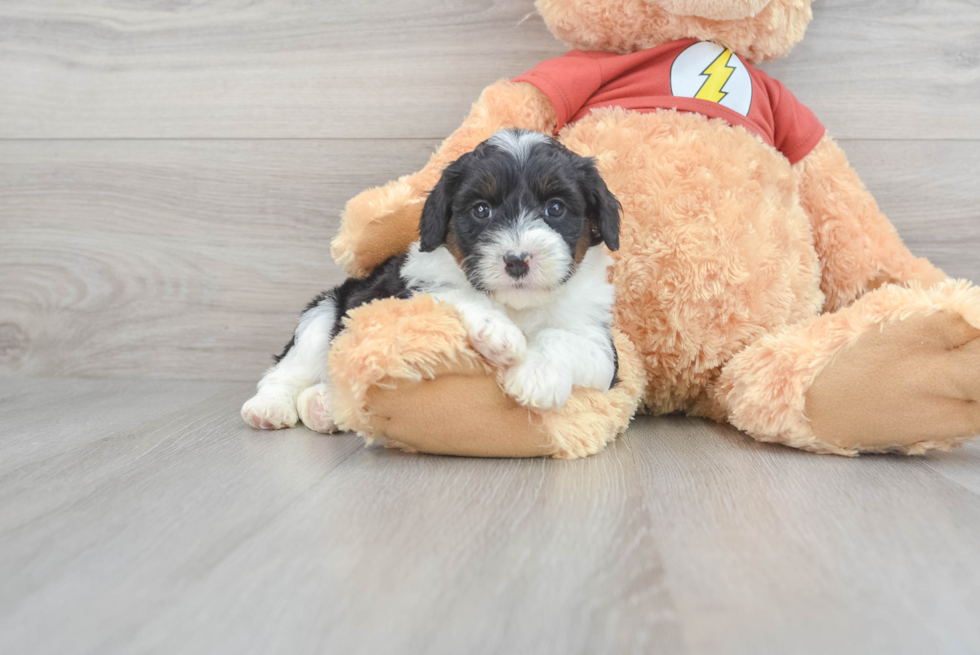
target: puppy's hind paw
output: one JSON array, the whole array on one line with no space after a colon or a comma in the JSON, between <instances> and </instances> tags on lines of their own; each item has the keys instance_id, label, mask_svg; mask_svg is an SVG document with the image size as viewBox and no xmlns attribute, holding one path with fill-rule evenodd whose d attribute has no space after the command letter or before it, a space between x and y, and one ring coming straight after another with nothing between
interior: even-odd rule
<instances>
[{"instance_id":1,"label":"puppy's hind paw","mask_svg":"<svg viewBox=\"0 0 980 655\"><path fill-rule=\"evenodd\" d=\"M264 394L260 392L247 401L242 407L241 415L247 424L256 429L274 430L294 427L298 419L294 404L288 397L278 395Z\"/></svg>"},{"instance_id":2,"label":"puppy's hind paw","mask_svg":"<svg viewBox=\"0 0 980 655\"><path fill-rule=\"evenodd\" d=\"M543 410L560 408L567 402L572 390L572 377L564 366L536 353L532 353L523 364L508 369L504 377L504 391L520 404L530 408Z\"/></svg>"},{"instance_id":3,"label":"puppy's hind paw","mask_svg":"<svg viewBox=\"0 0 980 655\"><path fill-rule=\"evenodd\" d=\"M507 319L491 316L479 321L473 328L470 334L470 341L478 352L491 362L500 366L512 366L520 362L525 358L527 346L526 338L519 328Z\"/></svg>"},{"instance_id":4,"label":"puppy's hind paw","mask_svg":"<svg viewBox=\"0 0 980 655\"><path fill-rule=\"evenodd\" d=\"M305 389L299 396L296 403L300 419L305 426L314 431L326 434L337 432L338 428L332 417L332 393L329 385L321 383Z\"/></svg>"}]
</instances>

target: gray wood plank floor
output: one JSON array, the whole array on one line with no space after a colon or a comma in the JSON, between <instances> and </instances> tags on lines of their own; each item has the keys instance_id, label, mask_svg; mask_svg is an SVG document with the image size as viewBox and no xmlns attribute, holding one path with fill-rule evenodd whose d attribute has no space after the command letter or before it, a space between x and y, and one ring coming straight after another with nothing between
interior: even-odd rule
<instances>
[{"instance_id":1,"label":"gray wood plank floor","mask_svg":"<svg viewBox=\"0 0 980 655\"><path fill-rule=\"evenodd\" d=\"M980 653L980 444L924 457L825 458L753 442L730 427L676 417L638 419L623 438L597 457L573 462L452 459L366 448L352 436L325 437L300 429L272 434L248 430L236 413L308 298L341 278L327 251L343 203L357 192L418 168L486 85L564 51L524 0L242 1L0 0L0 651L15 653L871 653ZM817 0L807 38L788 58L762 66L810 106L836 137L908 245L955 276L980 280L980 121L980 5L974 0Z\"/></svg>"},{"instance_id":2,"label":"gray wood plank floor","mask_svg":"<svg viewBox=\"0 0 980 655\"><path fill-rule=\"evenodd\" d=\"M235 414L251 385L236 382L28 380L0 378L0 628L5 652L18 653L813 653L968 653L980 651L980 558L980 445L922 458L865 457L857 460L817 456L753 442L729 427L678 417L638 419L627 435L597 457L577 461L453 459L366 448L354 436L325 437L301 428L272 434L249 430Z\"/></svg>"}]
</instances>

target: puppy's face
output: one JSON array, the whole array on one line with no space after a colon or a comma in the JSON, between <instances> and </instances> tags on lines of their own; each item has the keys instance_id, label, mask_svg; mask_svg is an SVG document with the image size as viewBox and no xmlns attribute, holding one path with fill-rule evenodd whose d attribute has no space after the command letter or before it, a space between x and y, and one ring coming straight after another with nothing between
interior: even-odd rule
<instances>
[{"instance_id":1,"label":"puppy's face","mask_svg":"<svg viewBox=\"0 0 980 655\"><path fill-rule=\"evenodd\" d=\"M521 130L503 130L448 166L426 201L420 221L421 251L429 252L444 244L456 258L474 288L491 294L506 304L519 305L556 289L570 278L589 248L603 242L612 250L618 249L620 205L600 177L591 159L578 156L545 134Z\"/></svg>"}]
</instances>

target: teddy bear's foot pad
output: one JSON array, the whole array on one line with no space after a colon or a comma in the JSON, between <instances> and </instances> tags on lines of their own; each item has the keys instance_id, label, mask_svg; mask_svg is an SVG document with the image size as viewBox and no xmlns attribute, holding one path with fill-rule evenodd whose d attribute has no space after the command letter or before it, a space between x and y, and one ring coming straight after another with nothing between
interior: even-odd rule
<instances>
[{"instance_id":1,"label":"teddy bear's foot pad","mask_svg":"<svg viewBox=\"0 0 980 655\"><path fill-rule=\"evenodd\" d=\"M816 378L806 395L806 415L817 439L841 447L868 451L904 450L910 453L923 452L932 447L945 449L980 433L980 329L974 328L959 314L947 310L929 314L916 314L902 320L891 321L860 336L855 344L841 352Z\"/></svg>"}]
</instances>

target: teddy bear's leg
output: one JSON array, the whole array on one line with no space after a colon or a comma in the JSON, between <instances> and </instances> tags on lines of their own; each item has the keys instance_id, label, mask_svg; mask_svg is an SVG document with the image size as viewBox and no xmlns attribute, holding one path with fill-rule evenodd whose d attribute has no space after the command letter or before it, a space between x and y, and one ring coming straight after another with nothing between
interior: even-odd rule
<instances>
[{"instance_id":1,"label":"teddy bear's leg","mask_svg":"<svg viewBox=\"0 0 980 655\"><path fill-rule=\"evenodd\" d=\"M844 152L830 136L825 135L815 148L794 167L799 178L800 202L810 219L816 248L822 267L821 289L826 297L825 311L833 311L847 305L865 293L884 284L917 281L928 287L945 279L946 275L925 259L914 257L903 244L892 224L879 210L876 202L849 164Z\"/></svg>"},{"instance_id":2,"label":"teddy bear's leg","mask_svg":"<svg viewBox=\"0 0 980 655\"><path fill-rule=\"evenodd\" d=\"M577 387L562 408L536 412L520 405L501 390L497 371L488 365L470 345L455 309L422 294L409 300L386 299L353 310L345 329L334 341L329 366L333 380L335 420L341 428L353 430L370 440L383 437L389 445L412 451L466 456L575 458L595 454L625 429L638 404L644 382L643 369L635 349L625 334L613 335L619 358L618 385L606 392Z\"/></svg>"},{"instance_id":3,"label":"teddy bear's leg","mask_svg":"<svg viewBox=\"0 0 980 655\"><path fill-rule=\"evenodd\" d=\"M731 423L761 441L771 441L818 452L848 455L893 451L917 454L932 448L947 449L980 434L980 288L950 280L932 287L887 285L864 295L849 307L807 320L778 333L766 335L736 355L724 368L714 390Z\"/></svg>"},{"instance_id":4,"label":"teddy bear's leg","mask_svg":"<svg viewBox=\"0 0 980 655\"><path fill-rule=\"evenodd\" d=\"M339 234L332 242L331 253L338 264L354 277L362 277L391 256L404 251L418 238L418 222L426 195L435 184L445 166L478 145L500 129L517 127L550 133L556 122L556 114L548 98L533 85L502 80L485 89L462 125L442 143L421 171L400 178L383 186L364 191L349 201L344 209Z\"/></svg>"}]
</instances>

